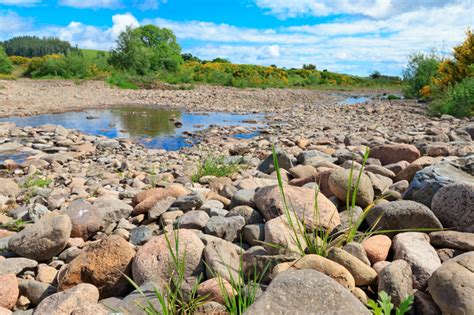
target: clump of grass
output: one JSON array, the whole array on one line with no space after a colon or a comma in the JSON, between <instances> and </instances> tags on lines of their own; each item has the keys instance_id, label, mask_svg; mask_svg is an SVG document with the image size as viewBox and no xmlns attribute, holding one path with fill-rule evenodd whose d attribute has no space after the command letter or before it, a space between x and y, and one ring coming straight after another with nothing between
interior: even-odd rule
<instances>
[{"instance_id":1,"label":"clump of grass","mask_svg":"<svg viewBox=\"0 0 474 315\"><path fill-rule=\"evenodd\" d=\"M391 94L387 96L387 100L398 100L402 99L400 97L396 95Z\"/></svg>"},{"instance_id":2,"label":"clump of grass","mask_svg":"<svg viewBox=\"0 0 474 315\"><path fill-rule=\"evenodd\" d=\"M179 249L179 229L174 229L172 233L174 233L174 242L172 243L166 233L164 234L168 252L172 260L172 264L170 272L171 276L163 291L155 287L155 295L160 307L157 309L151 300L130 277L124 275L128 280L145 300L147 302L144 304L136 303L148 315L167 315L190 314L194 314L197 309L206 301L206 296L198 297L197 292L198 287L203 277L199 275L192 286L190 291L186 292L184 288L186 284L186 266L187 262L186 255L186 251L180 258Z\"/></svg>"},{"instance_id":3,"label":"clump of grass","mask_svg":"<svg viewBox=\"0 0 474 315\"><path fill-rule=\"evenodd\" d=\"M24 229L27 224L31 222L32 221L26 221L22 219L15 219L17 220L13 220L3 225L0 225L0 228L10 230L8 231L13 231L18 232Z\"/></svg>"},{"instance_id":4,"label":"clump of grass","mask_svg":"<svg viewBox=\"0 0 474 315\"><path fill-rule=\"evenodd\" d=\"M201 177L207 176L211 176L222 177L231 175L236 172L240 170L240 165L237 163L232 163L226 162L224 156L220 156L214 157L213 156L205 158L198 166L197 172L191 178L193 182L198 182Z\"/></svg>"},{"instance_id":5,"label":"clump of grass","mask_svg":"<svg viewBox=\"0 0 474 315\"><path fill-rule=\"evenodd\" d=\"M52 182L52 179L44 178L40 177L30 176L27 180L23 185L23 188L32 188L36 187L41 188L45 188L49 186Z\"/></svg>"},{"instance_id":6,"label":"clump of grass","mask_svg":"<svg viewBox=\"0 0 474 315\"><path fill-rule=\"evenodd\" d=\"M393 314L394 306L391 302L391 298L385 291L379 292L379 300L375 301L370 299L367 304L371 310L374 315L389 315ZM414 296L410 295L401 302L398 308L395 309L395 315L403 315L407 313L411 310L414 300Z\"/></svg>"}]
</instances>

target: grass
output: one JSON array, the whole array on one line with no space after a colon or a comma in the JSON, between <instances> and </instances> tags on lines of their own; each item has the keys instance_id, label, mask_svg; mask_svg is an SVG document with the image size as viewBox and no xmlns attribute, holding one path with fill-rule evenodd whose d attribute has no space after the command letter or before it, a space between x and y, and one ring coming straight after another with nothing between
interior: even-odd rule
<instances>
[{"instance_id":1,"label":"grass","mask_svg":"<svg viewBox=\"0 0 474 315\"><path fill-rule=\"evenodd\" d=\"M393 314L394 306L391 302L391 298L385 291L379 292L379 300L375 301L370 299L367 303L371 310L374 315L389 315ZM410 295L400 303L399 307L395 309L395 315L403 315L407 313L411 310L414 300L414 296Z\"/></svg>"},{"instance_id":2,"label":"grass","mask_svg":"<svg viewBox=\"0 0 474 315\"><path fill-rule=\"evenodd\" d=\"M185 274L186 266L186 251L181 258L179 252L179 229L175 229L172 233L174 233L174 243L171 242L167 234L164 234L168 251L172 261L172 266L170 272L171 276L168 283L161 293L159 289L155 288L155 296L160 306L158 310L149 298L131 278L125 275L128 280L145 300L146 304L136 304L148 315L156 315L160 314L165 315L190 314L194 314L197 309L205 302L207 296L197 297L197 290L201 279L201 275L197 278L189 293L185 293L186 278Z\"/></svg>"},{"instance_id":3,"label":"grass","mask_svg":"<svg viewBox=\"0 0 474 315\"><path fill-rule=\"evenodd\" d=\"M98 53L102 53L105 54L106 57L108 57L110 53L109 51L96 50L90 49L80 49L81 52L84 58L91 60L92 60L96 58Z\"/></svg>"},{"instance_id":4,"label":"grass","mask_svg":"<svg viewBox=\"0 0 474 315\"><path fill-rule=\"evenodd\" d=\"M37 174L36 174L34 175L29 176L25 183L22 186L22 188L26 188L26 189L35 187L44 188L48 187L52 182L54 180L40 177L36 177L39 175Z\"/></svg>"},{"instance_id":5,"label":"grass","mask_svg":"<svg viewBox=\"0 0 474 315\"><path fill-rule=\"evenodd\" d=\"M5 229L12 231L18 232L24 229L27 224L31 222L30 221L26 221L22 219L15 219L17 220L13 220L3 225L0 225L0 228Z\"/></svg>"},{"instance_id":6,"label":"grass","mask_svg":"<svg viewBox=\"0 0 474 315\"><path fill-rule=\"evenodd\" d=\"M231 175L239 171L240 167L239 163L227 163L224 156L218 156L216 157L212 156L204 159L198 166L197 172L191 178L193 182L198 182L200 178L206 176L210 176L223 177Z\"/></svg>"}]
</instances>

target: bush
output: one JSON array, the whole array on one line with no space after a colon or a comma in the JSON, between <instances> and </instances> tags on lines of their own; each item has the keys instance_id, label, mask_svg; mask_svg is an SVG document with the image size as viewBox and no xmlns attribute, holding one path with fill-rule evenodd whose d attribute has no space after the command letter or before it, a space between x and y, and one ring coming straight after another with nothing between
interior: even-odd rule
<instances>
[{"instance_id":1,"label":"bush","mask_svg":"<svg viewBox=\"0 0 474 315\"><path fill-rule=\"evenodd\" d=\"M446 92L441 98L436 100L431 104L430 108L431 114L447 114L452 115L456 117L469 117L474 116L474 77L470 77L472 78L467 78L453 86L449 88Z\"/></svg>"},{"instance_id":2,"label":"bush","mask_svg":"<svg viewBox=\"0 0 474 315\"><path fill-rule=\"evenodd\" d=\"M24 66L28 65L31 59L27 57L19 56L10 56L7 58L9 58L13 65L17 65Z\"/></svg>"},{"instance_id":3,"label":"bush","mask_svg":"<svg viewBox=\"0 0 474 315\"><path fill-rule=\"evenodd\" d=\"M3 47L0 47L0 74L10 74L13 68L12 63L7 56Z\"/></svg>"},{"instance_id":4,"label":"bush","mask_svg":"<svg viewBox=\"0 0 474 315\"><path fill-rule=\"evenodd\" d=\"M34 36L21 36L19 37L15 37L2 43L5 48L6 53L10 56L37 57L41 57L46 55L57 54L65 54L73 49L69 42L60 40L57 38L49 37L51 38L41 38Z\"/></svg>"},{"instance_id":5,"label":"bush","mask_svg":"<svg viewBox=\"0 0 474 315\"><path fill-rule=\"evenodd\" d=\"M426 97L430 95L422 95L421 91L425 86L429 86L433 83L432 80L437 73L440 60L434 53L427 54L417 53L410 56L408 65L403 72L404 85L403 90L405 97L412 98Z\"/></svg>"},{"instance_id":6,"label":"bush","mask_svg":"<svg viewBox=\"0 0 474 315\"><path fill-rule=\"evenodd\" d=\"M81 79L89 77L91 68L89 63L80 53L74 52L69 52L66 56L60 55L49 55L41 57L32 58L25 73L26 75L30 75L35 78L42 77L57 77Z\"/></svg>"}]
</instances>

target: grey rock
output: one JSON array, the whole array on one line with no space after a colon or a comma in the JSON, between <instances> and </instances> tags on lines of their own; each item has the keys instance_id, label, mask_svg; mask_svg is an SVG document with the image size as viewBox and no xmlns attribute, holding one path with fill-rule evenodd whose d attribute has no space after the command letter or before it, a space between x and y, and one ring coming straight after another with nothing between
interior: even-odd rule
<instances>
[{"instance_id":1,"label":"grey rock","mask_svg":"<svg viewBox=\"0 0 474 315\"><path fill-rule=\"evenodd\" d=\"M169 196L165 198L160 200L148 211L148 215L151 220L158 220L160 216L164 213L169 210L173 203L175 202L176 198Z\"/></svg>"},{"instance_id":2,"label":"grey rock","mask_svg":"<svg viewBox=\"0 0 474 315\"><path fill-rule=\"evenodd\" d=\"M278 275L271 283L266 290L244 314L269 314L269 311L274 314L370 314L369 310L353 295L334 280L322 273L314 270L305 270L287 271Z\"/></svg>"},{"instance_id":3,"label":"grey rock","mask_svg":"<svg viewBox=\"0 0 474 315\"><path fill-rule=\"evenodd\" d=\"M231 203L229 207L232 208L239 206L248 206L252 208L256 207L254 199L255 195L255 189L241 189L243 190L238 190L233 196L231 200Z\"/></svg>"},{"instance_id":4,"label":"grey rock","mask_svg":"<svg viewBox=\"0 0 474 315\"><path fill-rule=\"evenodd\" d=\"M369 266L371 265L371 264L368 258L365 250L362 244L357 242L351 242L344 245L343 249L352 255L356 257L362 261L364 263Z\"/></svg>"},{"instance_id":5,"label":"grey rock","mask_svg":"<svg viewBox=\"0 0 474 315\"><path fill-rule=\"evenodd\" d=\"M452 249L455 249L463 251L474 251L474 233L466 233L454 231L438 231L436 232L431 232L429 235L431 244L436 247L444 247Z\"/></svg>"},{"instance_id":6,"label":"grey rock","mask_svg":"<svg viewBox=\"0 0 474 315\"><path fill-rule=\"evenodd\" d=\"M214 216L209 219L204 229L204 233L219 237L231 242L235 241L238 237L242 228L243 228L245 224L245 220L242 216L226 217Z\"/></svg>"},{"instance_id":7,"label":"grey rock","mask_svg":"<svg viewBox=\"0 0 474 315\"><path fill-rule=\"evenodd\" d=\"M38 262L34 260L26 258L20 258L15 257L11 258L8 258L2 261L0 261L0 275L10 274L14 274L17 275L21 273L26 270L32 270L38 266Z\"/></svg>"},{"instance_id":8,"label":"grey rock","mask_svg":"<svg viewBox=\"0 0 474 315\"><path fill-rule=\"evenodd\" d=\"M51 295L56 293L57 289L54 286L34 280L29 280L19 279L19 284L20 294L27 297L33 305L38 305L42 300Z\"/></svg>"},{"instance_id":9,"label":"grey rock","mask_svg":"<svg viewBox=\"0 0 474 315\"><path fill-rule=\"evenodd\" d=\"M213 208L209 210L209 216L211 217L216 216L220 216L225 217L229 211L224 209L217 208Z\"/></svg>"},{"instance_id":10,"label":"grey rock","mask_svg":"<svg viewBox=\"0 0 474 315\"><path fill-rule=\"evenodd\" d=\"M334 162L336 159L333 158L329 155L323 152L315 150L308 150L300 153L297 157L297 162L300 164L307 164L308 161L313 158L316 157L332 162Z\"/></svg>"},{"instance_id":11,"label":"grey rock","mask_svg":"<svg viewBox=\"0 0 474 315\"><path fill-rule=\"evenodd\" d=\"M172 205L172 207L176 207L185 212L188 211L195 209L199 209L204 203L205 199L204 195L199 192L192 192L191 194L180 196L176 199Z\"/></svg>"},{"instance_id":12,"label":"grey rock","mask_svg":"<svg viewBox=\"0 0 474 315\"><path fill-rule=\"evenodd\" d=\"M259 224L250 224L245 226L242 230L242 235L243 241L252 246L254 246L261 245L265 238L265 224L261 223Z\"/></svg>"},{"instance_id":13,"label":"grey rock","mask_svg":"<svg viewBox=\"0 0 474 315\"><path fill-rule=\"evenodd\" d=\"M337 169L332 172L329 177L328 182L330 190L341 200L345 200L349 181L350 170L342 169ZM374 192L370 178L366 175L362 174L356 197L356 204L362 207L366 207L373 201L374 197ZM352 175L352 187L354 187L358 179L359 171L354 171Z\"/></svg>"},{"instance_id":14,"label":"grey rock","mask_svg":"<svg viewBox=\"0 0 474 315\"><path fill-rule=\"evenodd\" d=\"M207 243L204 249L204 256L207 268L206 272L209 279L211 278L220 276L229 282L234 281L239 281L240 275L239 276L240 257L235 246L231 243L224 240L215 240Z\"/></svg>"},{"instance_id":15,"label":"grey rock","mask_svg":"<svg viewBox=\"0 0 474 315\"><path fill-rule=\"evenodd\" d=\"M394 252L394 259L402 259L408 262L411 268L413 277L413 287L417 289L425 289L427 282L431 275L437 268L441 266L441 262L434 248L429 244L429 238L426 234L417 232L407 232L398 234L393 239L393 243L392 247Z\"/></svg>"},{"instance_id":16,"label":"grey rock","mask_svg":"<svg viewBox=\"0 0 474 315\"><path fill-rule=\"evenodd\" d=\"M200 230L204 228L206 225L209 219L209 215L204 211L200 210L195 210L184 213L177 221L177 226L179 226L179 228L190 229L196 229Z\"/></svg>"},{"instance_id":17,"label":"grey rock","mask_svg":"<svg viewBox=\"0 0 474 315\"><path fill-rule=\"evenodd\" d=\"M152 230L147 226L143 225L137 227L130 230L130 237L129 242L134 245L142 245L148 241L149 240L150 240L153 235L153 234Z\"/></svg>"},{"instance_id":18,"label":"grey rock","mask_svg":"<svg viewBox=\"0 0 474 315\"><path fill-rule=\"evenodd\" d=\"M123 218L128 218L132 213L133 207L129 205L123 201L118 199L102 197L95 200L93 205L97 209L100 214L101 219L106 225L112 223L117 222Z\"/></svg>"},{"instance_id":19,"label":"grey rock","mask_svg":"<svg viewBox=\"0 0 474 315\"><path fill-rule=\"evenodd\" d=\"M280 150L276 150L276 154L279 167L279 168L283 169L288 170L294 166L293 162L294 158L284 151ZM274 162L274 159L272 154L271 154L267 156L267 158L258 166L258 170L264 173L265 173L269 174L275 170L273 162Z\"/></svg>"},{"instance_id":20,"label":"grey rock","mask_svg":"<svg viewBox=\"0 0 474 315\"><path fill-rule=\"evenodd\" d=\"M254 224L263 223L263 218L259 211L250 207L246 206L237 206L229 211L226 216L227 217L237 216L241 216L245 219L245 223L246 225L250 224Z\"/></svg>"},{"instance_id":21,"label":"grey rock","mask_svg":"<svg viewBox=\"0 0 474 315\"><path fill-rule=\"evenodd\" d=\"M404 195L404 199L413 200L422 203L428 207L431 207L433 197L440 188L453 184L466 183L471 185L474 181L474 177L452 165L452 162L444 161L425 168L417 172Z\"/></svg>"},{"instance_id":22,"label":"grey rock","mask_svg":"<svg viewBox=\"0 0 474 315\"><path fill-rule=\"evenodd\" d=\"M418 290L414 293L415 300L414 301L414 309L416 313L416 314L423 315L441 315L441 312L439 308L433 300L430 295L422 291Z\"/></svg>"},{"instance_id":23,"label":"grey rock","mask_svg":"<svg viewBox=\"0 0 474 315\"><path fill-rule=\"evenodd\" d=\"M404 260L395 260L382 269L378 275L378 292L385 291L391 298L392 303L397 306L406 298L410 295L412 295L412 272L409 264Z\"/></svg>"}]
</instances>

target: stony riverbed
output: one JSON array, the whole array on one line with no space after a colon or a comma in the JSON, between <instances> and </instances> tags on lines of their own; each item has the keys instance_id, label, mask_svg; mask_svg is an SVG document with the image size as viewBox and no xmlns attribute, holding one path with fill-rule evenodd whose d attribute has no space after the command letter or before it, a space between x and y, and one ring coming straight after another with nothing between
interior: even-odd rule
<instances>
[{"instance_id":1,"label":"stony riverbed","mask_svg":"<svg viewBox=\"0 0 474 315\"><path fill-rule=\"evenodd\" d=\"M306 314L325 313L370 314L365 302L377 298L377 292L386 291L395 305L413 294L415 314L474 314L474 162L474 121L444 116L440 119L426 116L424 105L413 101L370 99L362 104L342 106L340 97L331 93L289 90L254 91L236 90L224 96L211 94L222 90L205 87L194 91L127 91L138 103L151 104L160 93L176 95L163 100L170 104L182 101L182 108L204 111L223 101L228 102L218 110L247 113L266 112L258 132L249 137L235 137L253 132L251 127L221 125L195 131L192 136L196 144L176 151L149 148L131 138L112 138L89 134L55 125L35 126L18 126L10 122L0 123L0 154L6 158L0 172L0 314L109 314L112 310L125 314L143 314L136 301L145 301L123 276L128 275L152 298L154 286L163 291L170 278L171 262L164 233L172 238L178 235L181 251L186 251L185 276L189 287L201 277L197 293L208 301L197 310L198 314L226 314L224 296L219 281L230 295L234 294L228 281L256 270L264 276L258 286L257 299L245 314ZM282 204L271 154L271 144L275 145L288 203L292 205L295 220L301 220L308 230L321 229L341 234L376 199L376 204L361 226L360 232L372 227L393 232L370 235L329 249L325 257L300 251ZM223 177L205 176L194 182L197 166L209 156L226 156L225 163L239 163L239 172ZM360 169L366 147L370 147L370 156L362 174L355 208L347 210L345 202L350 168ZM15 107L21 95L15 83L8 83L9 92L3 94L1 115L26 114L27 100ZM66 100L59 98L51 101L51 107L34 106L32 112L47 112L56 104ZM320 218L313 220L315 191L319 191L317 198ZM179 226L178 234L166 233ZM194 101L189 93L201 94ZM73 108L66 104L61 111Z\"/></svg>"}]
</instances>

